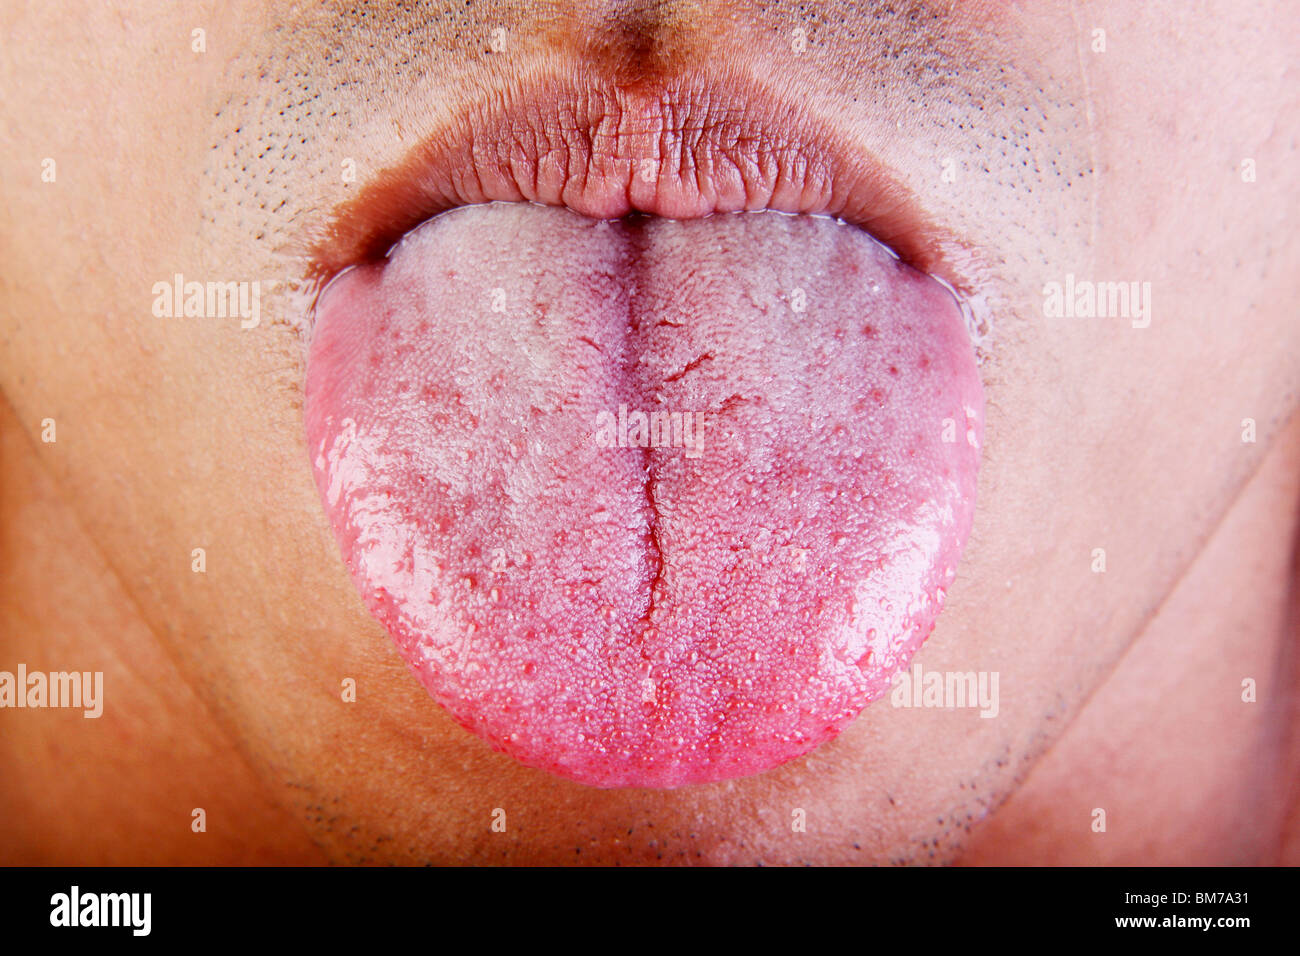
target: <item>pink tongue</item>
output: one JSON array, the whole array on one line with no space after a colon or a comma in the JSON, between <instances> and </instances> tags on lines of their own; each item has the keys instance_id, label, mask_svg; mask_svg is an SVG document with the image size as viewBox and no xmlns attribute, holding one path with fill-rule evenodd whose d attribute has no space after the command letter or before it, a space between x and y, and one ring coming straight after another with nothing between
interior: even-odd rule
<instances>
[{"instance_id":1,"label":"pink tongue","mask_svg":"<svg viewBox=\"0 0 1300 956\"><path fill-rule=\"evenodd\" d=\"M591 785L664 787L740 776L771 768L835 736L891 680L932 629L971 522L982 417L982 391L960 311L947 289L894 259L864 233L828 219L766 212L688 220L594 221L559 208L497 203L453 210L416 229L385 262L344 273L319 303L307 379L306 422L317 482L349 568L367 602L427 689L460 723L521 761Z\"/></svg>"}]
</instances>

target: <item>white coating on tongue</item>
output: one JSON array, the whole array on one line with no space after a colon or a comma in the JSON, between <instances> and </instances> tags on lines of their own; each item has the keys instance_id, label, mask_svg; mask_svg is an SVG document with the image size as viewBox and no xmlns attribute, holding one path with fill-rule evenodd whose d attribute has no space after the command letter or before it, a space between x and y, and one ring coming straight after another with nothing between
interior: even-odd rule
<instances>
[{"instance_id":1,"label":"white coating on tongue","mask_svg":"<svg viewBox=\"0 0 1300 956\"><path fill-rule=\"evenodd\" d=\"M522 761L597 786L671 786L755 773L797 756L836 734L865 704L878 697L932 628L971 522L983 397L959 308L941 285L895 260L864 233L831 220L771 213L599 222L557 208L498 203L454 210L413 231L385 262L352 270L330 286L319 307L308 372L306 419L316 477L347 563L366 602L431 694L462 724Z\"/></svg>"}]
</instances>

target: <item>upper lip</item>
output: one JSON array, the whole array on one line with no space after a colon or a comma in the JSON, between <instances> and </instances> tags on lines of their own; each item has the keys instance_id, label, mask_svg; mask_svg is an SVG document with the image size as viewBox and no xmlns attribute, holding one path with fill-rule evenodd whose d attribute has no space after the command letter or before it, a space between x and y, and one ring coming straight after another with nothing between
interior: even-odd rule
<instances>
[{"instance_id":1,"label":"upper lip","mask_svg":"<svg viewBox=\"0 0 1300 956\"><path fill-rule=\"evenodd\" d=\"M312 276L319 288L348 266L382 257L407 232L438 213L457 206L494 201L532 201L565 206L592 217L613 218L633 213L689 218L720 212L767 209L834 216L866 230L915 267L938 276L959 289L965 285L948 253L965 246L922 213L920 203L887 165L861 148L834 118L815 114L805 104L751 76L716 71L625 83L590 68L560 75L538 73L468 101L442 119L394 165L381 172L337 208L312 252Z\"/></svg>"}]
</instances>

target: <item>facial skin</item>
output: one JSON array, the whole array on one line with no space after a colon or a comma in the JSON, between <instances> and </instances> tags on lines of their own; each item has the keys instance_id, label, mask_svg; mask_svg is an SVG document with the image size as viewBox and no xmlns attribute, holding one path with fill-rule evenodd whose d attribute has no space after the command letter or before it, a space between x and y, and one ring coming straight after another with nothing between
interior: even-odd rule
<instances>
[{"instance_id":1,"label":"facial skin","mask_svg":"<svg viewBox=\"0 0 1300 956\"><path fill-rule=\"evenodd\" d=\"M0 392L0 668L104 670L106 709L98 721L59 711L0 711L0 841L6 862L940 862L1297 863L1294 554L1300 493L1300 293L1294 14L1287 5L979 4L818 5L815 13L759 3L487 4L474 1L404 10L382 2L292 13L273 4L90 6L71 19L50 8L5 6L1 68L6 149L0 160ZM988 412L975 526L938 627L915 659L927 670L998 672L999 714L872 705L834 742L761 776L674 791L597 791L522 767L456 726L424 693L359 600L320 508L301 428L306 316L296 295L265 296L259 328L220 319L155 318L153 285L176 274L307 288L312 246L328 234L334 212L472 98L536 66L666 74L702 62L757 70L854 134L958 243L938 271L987 308L993 327L979 349ZM1067 278L1151 283L1151 323L1045 316L1043 286ZM207 832L192 832L193 809L206 810ZM192 571L193 549L205 549L206 571Z\"/></svg>"}]
</instances>

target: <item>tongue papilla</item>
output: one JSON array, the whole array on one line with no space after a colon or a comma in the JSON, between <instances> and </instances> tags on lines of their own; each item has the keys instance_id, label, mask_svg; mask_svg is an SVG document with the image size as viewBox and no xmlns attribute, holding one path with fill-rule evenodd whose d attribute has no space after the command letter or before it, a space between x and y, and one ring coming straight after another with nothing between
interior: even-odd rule
<instances>
[{"instance_id":1,"label":"tongue papilla","mask_svg":"<svg viewBox=\"0 0 1300 956\"><path fill-rule=\"evenodd\" d=\"M895 259L865 233L832 220L767 212L689 219L589 220L563 209L518 203L453 209L410 233L385 262L354 269L333 282L318 306L307 379L306 422L316 478L348 566L366 602L427 689L461 724L527 764L597 786L673 786L756 773L803 753L837 734L868 702L882 695L934 624L971 522L982 415L982 391L960 310L946 288Z\"/></svg>"}]
</instances>

